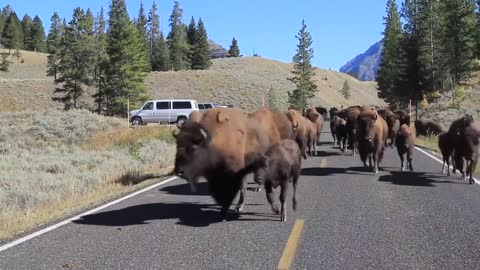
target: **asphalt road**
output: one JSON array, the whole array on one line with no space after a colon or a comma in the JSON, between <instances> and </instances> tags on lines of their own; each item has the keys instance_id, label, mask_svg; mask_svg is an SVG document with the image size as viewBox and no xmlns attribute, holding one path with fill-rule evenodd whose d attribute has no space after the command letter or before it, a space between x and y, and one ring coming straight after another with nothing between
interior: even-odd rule
<instances>
[{"instance_id":1,"label":"asphalt road","mask_svg":"<svg viewBox=\"0 0 480 270\"><path fill-rule=\"evenodd\" d=\"M248 191L245 212L238 219L222 223L217 221L219 209L209 195L206 184L201 183L197 194L191 194L189 187L184 180L178 179L158 188L154 189L32 239L0 253L0 269L276 269L296 219L303 219L305 225L291 269L480 269L480 187L460 180L458 175L448 177L440 175L441 165L417 151L414 160L414 172L399 172L399 159L395 150L387 149L381 170L376 176L364 171L358 156L344 155L330 143L327 124L321 139L324 143L319 148L318 156L304 161L298 192L298 211L292 212L290 195L288 202L288 218L286 223L280 223L280 218L272 213L263 192Z\"/></svg>"}]
</instances>

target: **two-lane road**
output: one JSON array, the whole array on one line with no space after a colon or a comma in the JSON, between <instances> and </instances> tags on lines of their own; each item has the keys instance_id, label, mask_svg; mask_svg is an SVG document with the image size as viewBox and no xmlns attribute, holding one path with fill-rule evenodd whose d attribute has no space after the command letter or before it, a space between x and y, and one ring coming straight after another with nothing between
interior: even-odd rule
<instances>
[{"instance_id":1,"label":"two-lane road","mask_svg":"<svg viewBox=\"0 0 480 270\"><path fill-rule=\"evenodd\" d=\"M218 208L208 193L206 183L201 183L197 194L191 194L185 180L178 179L75 221L6 250L0 253L0 269L276 269L297 218L304 221L303 233L299 241L292 269L480 269L480 187L460 181L458 175L447 177L440 174L441 164L417 151L414 160L415 172L399 172L399 160L395 150L387 148L382 170L376 176L364 171L358 156L344 155L330 143L324 143L318 149L319 155L304 161L298 192L299 208L293 213L291 206L291 193L288 202L288 219L286 223L279 222L279 217L271 213L264 192L248 192L245 212L238 219L222 223L217 221ZM326 125L321 141L331 141Z\"/></svg>"}]
</instances>

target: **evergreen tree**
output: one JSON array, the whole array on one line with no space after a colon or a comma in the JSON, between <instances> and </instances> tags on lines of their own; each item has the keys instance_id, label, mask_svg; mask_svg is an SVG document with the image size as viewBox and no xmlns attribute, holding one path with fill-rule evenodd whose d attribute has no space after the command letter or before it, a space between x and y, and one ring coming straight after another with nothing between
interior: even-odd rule
<instances>
[{"instance_id":1,"label":"evergreen tree","mask_svg":"<svg viewBox=\"0 0 480 270\"><path fill-rule=\"evenodd\" d=\"M12 63L8 59L9 54L4 52L1 53L0 71L4 72L8 72L9 68L9 65Z\"/></svg>"},{"instance_id":2,"label":"evergreen tree","mask_svg":"<svg viewBox=\"0 0 480 270\"><path fill-rule=\"evenodd\" d=\"M424 88L429 92L436 92L441 86L441 82L443 77L442 72L442 60L441 53L443 26L443 18L440 12L440 2L433 0L418 0L419 32L419 44L420 48L419 61L421 62L422 74L424 74L425 81L423 83Z\"/></svg>"},{"instance_id":3,"label":"evergreen tree","mask_svg":"<svg viewBox=\"0 0 480 270\"><path fill-rule=\"evenodd\" d=\"M192 69L208 69L212 63L210 59L210 53L207 33L203 22L201 17L198 22L197 29L194 40L192 62Z\"/></svg>"},{"instance_id":4,"label":"evergreen tree","mask_svg":"<svg viewBox=\"0 0 480 270\"><path fill-rule=\"evenodd\" d=\"M48 56L47 59L48 60L47 67L47 76L53 76L57 80L57 73L59 57L60 47L60 41L62 34L62 23L60 18L57 12L55 12L51 18L51 24L49 33L47 39L46 44Z\"/></svg>"},{"instance_id":5,"label":"evergreen tree","mask_svg":"<svg viewBox=\"0 0 480 270\"><path fill-rule=\"evenodd\" d=\"M480 0L477 0L477 9L476 13L477 17L477 24L476 41L476 55L475 55L477 59L480 58Z\"/></svg>"},{"instance_id":6,"label":"evergreen tree","mask_svg":"<svg viewBox=\"0 0 480 270\"><path fill-rule=\"evenodd\" d=\"M105 82L105 70L108 63L108 57L106 51L107 42L106 29L106 22L104 16L104 11L103 6L95 20L94 32L95 38L95 48L96 56L95 54L94 77L95 83L97 88L97 92L93 95L95 102L97 105L97 113L102 114L105 110L105 99L106 99L104 86Z\"/></svg>"},{"instance_id":7,"label":"evergreen tree","mask_svg":"<svg viewBox=\"0 0 480 270\"><path fill-rule=\"evenodd\" d=\"M32 26L30 34L31 34L32 45L31 50L41 52L45 52L46 50L45 36L45 32L42 21L41 20L38 16L35 16L33 20Z\"/></svg>"},{"instance_id":8,"label":"evergreen tree","mask_svg":"<svg viewBox=\"0 0 480 270\"><path fill-rule=\"evenodd\" d=\"M85 86L89 86L93 84L93 73L95 50L94 45L93 28L93 24L91 12L86 13L80 8L75 8L72 19L65 28L65 31L61 38L60 47L60 57L58 67L58 78L54 81L58 86L55 90L52 99L64 103L65 109L75 109L79 107L78 100L83 95Z\"/></svg>"},{"instance_id":9,"label":"evergreen tree","mask_svg":"<svg viewBox=\"0 0 480 270\"><path fill-rule=\"evenodd\" d=\"M197 26L194 18L193 15L187 29L187 38L189 45L193 47L196 43L196 40Z\"/></svg>"},{"instance_id":10,"label":"evergreen tree","mask_svg":"<svg viewBox=\"0 0 480 270\"><path fill-rule=\"evenodd\" d=\"M171 66L169 50L168 45L162 33L160 33L160 35L157 41L156 42L157 54L154 55L156 55L155 62L157 69L154 70L165 71L166 71L170 70Z\"/></svg>"},{"instance_id":11,"label":"evergreen tree","mask_svg":"<svg viewBox=\"0 0 480 270\"><path fill-rule=\"evenodd\" d=\"M401 49L400 43L402 35L402 31L400 19L400 15L398 11L398 7L395 0L388 0L386 11L387 15L384 18L385 31L382 33L384 36L382 41L383 45L383 49L381 55L381 63L380 61L377 77L378 87L380 91L378 96L385 99L388 102L396 103L397 99L395 94L395 90L399 76L399 57Z\"/></svg>"},{"instance_id":12,"label":"evergreen tree","mask_svg":"<svg viewBox=\"0 0 480 270\"><path fill-rule=\"evenodd\" d=\"M147 89L143 82L149 65L147 51L140 34L128 17L125 0L112 0L110 6L107 37L107 45L106 50L109 60L105 70L105 94L108 101L105 106L110 114L119 115L125 113L126 105L128 99L133 106L138 105L148 98Z\"/></svg>"},{"instance_id":13,"label":"evergreen tree","mask_svg":"<svg viewBox=\"0 0 480 270\"><path fill-rule=\"evenodd\" d=\"M33 23L31 17L27 14L25 14L21 22L23 35L23 44L22 48L26 50L33 51L34 45L33 46L32 34L31 34Z\"/></svg>"},{"instance_id":14,"label":"evergreen tree","mask_svg":"<svg viewBox=\"0 0 480 270\"><path fill-rule=\"evenodd\" d=\"M2 35L2 43L5 47L9 49L9 55L11 51L13 49L21 48L23 41L23 35L21 25L21 23L18 18L15 12L12 11L6 20Z\"/></svg>"},{"instance_id":15,"label":"evergreen tree","mask_svg":"<svg viewBox=\"0 0 480 270\"><path fill-rule=\"evenodd\" d=\"M167 41L169 48L170 54L171 64L174 70L182 70L187 69L191 66L190 62L189 55L190 50L187 38L186 28L182 21L183 12L178 1L175 1L173 10L171 15L169 19L171 30L167 37Z\"/></svg>"},{"instance_id":16,"label":"evergreen tree","mask_svg":"<svg viewBox=\"0 0 480 270\"><path fill-rule=\"evenodd\" d=\"M271 86L270 90L269 90L267 95L268 101L268 107L271 109L275 110L279 110L281 109L281 105L279 100L278 97L278 92Z\"/></svg>"},{"instance_id":17,"label":"evergreen tree","mask_svg":"<svg viewBox=\"0 0 480 270\"><path fill-rule=\"evenodd\" d=\"M140 3L140 7L138 17L135 21L135 26L141 38L141 41L146 50L149 52L149 45L147 32L148 22L148 18L147 18L143 4L142 0ZM149 63L151 62L150 57L150 53L147 54L148 61ZM151 65L149 65L148 71L152 70L151 69Z\"/></svg>"},{"instance_id":18,"label":"evergreen tree","mask_svg":"<svg viewBox=\"0 0 480 270\"><path fill-rule=\"evenodd\" d=\"M4 28L7 20L11 12L13 11L10 5L6 5L0 12L0 44L4 44L3 33Z\"/></svg>"},{"instance_id":19,"label":"evergreen tree","mask_svg":"<svg viewBox=\"0 0 480 270\"><path fill-rule=\"evenodd\" d=\"M312 39L310 33L307 31L305 22L302 19L302 25L296 37L298 39L297 52L293 58L294 66L292 73L294 76L287 79L295 84L296 88L291 92L288 93L289 97L289 102L292 108L301 111L308 106L308 100L314 97L317 90L317 87L313 80L315 74L311 62L314 55L314 52L312 48Z\"/></svg>"},{"instance_id":20,"label":"evergreen tree","mask_svg":"<svg viewBox=\"0 0 480 270\"><path fill-rule=\"evenodd\" d=\"M445 61L444 67L450 75L453 82L452 89L470 76L473 70L473 59L476 44L475 41L477 21L475 11L475 1L471 0L443 0L441 4L442 11L445 16L445 26L443 38L443 51L442 56Z\"/></svg>"},{"instance_id":21,"label":"evergreen tree","mask_svg":"<svg viewBox=\"0 0 480 270\"><path fill-rule=\"evenodd\" d=\"M232 40L232 43L228 51L228 57L239 57L240 55L240 53L237 40L234 37Z\"/></svg>"},{"instance_id":22,"label":"evergreen tree","mask_svg":"<svg viewBox=\"0 0 480 270\"><path fill-rule=\"evenodd\" d=\"M343 97L348 100L350 98L351 94L350 89L351 91L350 86L347 80L345 80L345 81L341 90L342 91L340 91Z\"/></svg>"}]
</instances>

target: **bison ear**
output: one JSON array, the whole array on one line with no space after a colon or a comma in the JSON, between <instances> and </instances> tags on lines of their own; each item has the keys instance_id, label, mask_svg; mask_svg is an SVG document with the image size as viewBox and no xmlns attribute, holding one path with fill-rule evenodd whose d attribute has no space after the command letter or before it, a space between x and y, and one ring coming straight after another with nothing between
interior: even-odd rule
<instances>
[{"instance_id":1,"label":"bison ear","mask_svg":"<svg viewBox=\"0 0 480 270\"><path fill-rule=\"evenodd\" d=\"M223 112L220 111L217 116L217 120L220 124L221 123L225 122L229 120L229 115L227 113Z\"/></svg>"},{"instance_id":2,"label":"bison ear","mask_svg":"<svg viewBox=\"0 0 480 270\"><path fill-rule=\"evenodd\" d=\"M204 141L205 140L208 138L208 135L206 131L202 128L200 128L200 132Z\"/></svg>"}]
</instances>

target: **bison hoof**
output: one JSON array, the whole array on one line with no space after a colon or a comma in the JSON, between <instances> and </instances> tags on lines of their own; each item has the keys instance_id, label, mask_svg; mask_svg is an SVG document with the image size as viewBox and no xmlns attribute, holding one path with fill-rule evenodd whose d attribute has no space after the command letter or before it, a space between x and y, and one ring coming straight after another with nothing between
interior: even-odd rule
<instances>
[{"instance_id":1,"label":"bison hoof","mask_svg":"<svg viewBox=\"0 0 480 270\"><path fill-rule=\"evenodd\" d=\"M279 209L275 206L272 206L272 210L274 214L280 214L280 213Z\"/></svg>"},{"instance_id":2,"label":"bison hoof","mask_svg":"<svg viewBox=\"0 0 480 270\"><path fill-rule=\"evenodd\" d=\"M282 216L281 218L281 222L286 222L286 216Z\"/></svg>"},{"instance_id":3,"label":"bison hoof","mask_svg":"<svg viewBox=\"0 0 480 270\"><path fill-rule=\"evenodd\" d=\"M405 171L404 167L401 167L401 170L402 172Z\"/></svg>"},{"instance_id":4,"label":"bison hoof","mask_svg":"<svg viewBox=\"0 0 480 270\"><path fill-rule=\"evenodd\" d=\"M469 179L469 182L470 184L474 184L474 180L473 179Z\"/></svg>"},{"instance_id":5,"label":"bison hoof","mask_svg":"<svg viewBox=\"0 0 480 270\"><path fill-rule=\"evenodd\" d=\"M243 206L237 206L235 209L236 213L244 212L243 211Z\"/></svg>"},{"instance_id":6,"label":"bison hoof","mask_svg":"<svg viewBox=\"0 0 480 270\"><path fill-rule=\"evenodd\" d=\"M297 207L297 203L296 199L294 199L292 205L293 210L296 211Z\"/></svg>"},{"instance_id":7,"label":"bison hoof","mask_svg":"<svg viewBox=\"0 0 480 270\"><path fill-rule=\"evenodd\" d=\"M263 189L261 187L257 187L257 189L256 187L254 191L257 192L259 192Z\"/></svg>"}]
</instances>

